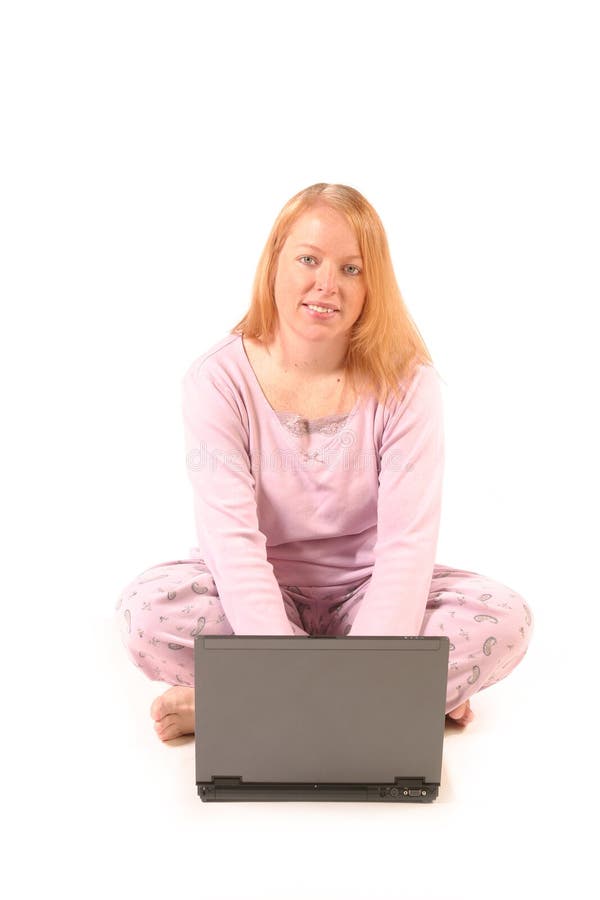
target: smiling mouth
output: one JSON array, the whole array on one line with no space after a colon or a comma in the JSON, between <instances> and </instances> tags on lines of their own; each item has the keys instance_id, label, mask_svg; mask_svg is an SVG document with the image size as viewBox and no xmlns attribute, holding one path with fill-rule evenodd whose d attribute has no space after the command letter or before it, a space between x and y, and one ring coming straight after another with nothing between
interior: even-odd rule
<instances>
[{"instance_id":1,"label":"smiling mouth","mask_svg":"<svg viewBox=\"0 0 600 900\"><path fill-rule=\"evenodd\" d=\"M309 307L319 307L322 309L324 309L336 312L340 310L339 309L330 305L324 304L313 304L303 303L302 305L308 308Z\"/></svg>"}]
</instances>

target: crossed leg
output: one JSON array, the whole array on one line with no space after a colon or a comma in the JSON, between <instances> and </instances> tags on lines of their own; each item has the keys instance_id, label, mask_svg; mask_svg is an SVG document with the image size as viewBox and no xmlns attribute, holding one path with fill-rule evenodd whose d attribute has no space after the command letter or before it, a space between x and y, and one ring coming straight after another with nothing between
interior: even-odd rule
<instances>
[{"instance_id":1,"label":"crossed leg","mask_svg":"<svg viewBox=\"0 0 600 900\"><path fill-rule=\"evenodd\" d=\"M193 647L195 634L233 634L232 630L220 604L214 581L202 559L187 559L161 564L143 572L123 592L117 605L122 638L135 664L150 677L174 685L152 702L150 711L157 735L165 741L194 731ZM468 697L507 676L525 655L532 630L531 611L519 595L506 586L473 572L436 565L420 634L445 635L451 640L446 711L448 717L463 728L474 719ZM357 592L347 604L335 604L336 631L346 634L359 607L361 595ZM307 635L291 594L282 587L282 594L288 615L296 634Z\"/></svg>"}]
</instances>

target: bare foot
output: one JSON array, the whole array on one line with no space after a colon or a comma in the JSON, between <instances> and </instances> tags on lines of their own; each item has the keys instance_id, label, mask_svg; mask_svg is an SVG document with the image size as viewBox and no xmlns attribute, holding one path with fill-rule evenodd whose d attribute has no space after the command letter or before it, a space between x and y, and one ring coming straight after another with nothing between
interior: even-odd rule
<instances>
[{"instance_id":1,"label":"bare foot","mask_svg":"<svg viewBox=\"0 0 600 900\"><path fill-rule=\"evenodd\" d=\"M457 724L464 727L472 721L474 717L474 714L471 709L469 699L458 707L447 714L447 718L449 718Z\"/></svg>"},{"instance_id":2,"label":"bare foot","mask_svg":"<svg viewBox=\"0 0 600 900\"><path fill-rule=\"evenodd\" d=\"M153 701L150 712L154 721L154 727L160 739L165 742L181 735L193 734L195 726L194 713L194 688L186 686L173 686Z\"/></svg>"}]
</instances>

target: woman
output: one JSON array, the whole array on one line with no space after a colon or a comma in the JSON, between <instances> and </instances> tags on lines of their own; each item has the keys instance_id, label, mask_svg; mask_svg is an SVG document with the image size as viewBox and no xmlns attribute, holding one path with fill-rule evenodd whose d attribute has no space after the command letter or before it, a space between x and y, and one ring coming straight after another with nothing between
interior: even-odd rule
<instances>
[{"instance_id":1,"label":"woman","mask_svg":"<svg viewBox=\"0 0 600 900\"><path fill-rule=\"evenodd\" d=\"M123 590L117 607L123 640L133 661L151 678L174 685L152 703L151 713L158 736L164 741L194 731L193 646L197 634L384 635L446 635L450 641L446 715L464 727L473 717L468 697L508 675L526 653L532 630L531 612L516 591L476 573L435 564L441 505L444 446L441 394L437 372L397 288L384 229L375 210L358 191L344 185L316 184L294 195L277 217L258 265L250 308L235 329L191 364L182 381L187 470L193 487L198 543L187 560L165 562L142 573Z\"/></svg>"}]
</instances>

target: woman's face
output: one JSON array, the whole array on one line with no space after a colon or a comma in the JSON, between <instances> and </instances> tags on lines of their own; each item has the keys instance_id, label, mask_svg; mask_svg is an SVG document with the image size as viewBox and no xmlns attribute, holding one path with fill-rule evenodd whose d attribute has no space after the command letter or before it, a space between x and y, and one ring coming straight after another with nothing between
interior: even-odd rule
<instances>
[{"instance_id":1,"label":"woman's face","mask_svg":"<svg viewBox=\"0 0 600 900\"><path fill-rule=\"evenodd\" d=\"M347 336L362 311L366 293L362 259L355 234L343 215L330 207L320 205L307 210L295 221L281 250L278 260L274 285L275 302L278 310L280 326L292 328L294 332L308 338L325 339ZM308 308L308 304L332 308L334 312L316 315Z\"/></svg>"}]
</instances>

